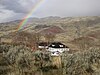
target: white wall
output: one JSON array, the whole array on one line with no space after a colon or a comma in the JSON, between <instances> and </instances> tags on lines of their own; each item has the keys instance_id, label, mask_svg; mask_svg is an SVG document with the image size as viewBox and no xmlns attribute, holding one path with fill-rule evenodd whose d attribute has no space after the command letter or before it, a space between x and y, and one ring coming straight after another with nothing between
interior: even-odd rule
<instances>
[{"instance_id":1,"label":"white wall","mask_svg":"<svg viewBox=\"0 0 100 75\"><path fill-rule=\"evenodd\" d=\"M48 46L38 46L38 48L43 49L44 48L48 48Z\"/></svg>"},{"instance_id":2,"label":"white wall","mask_svg":"<svg viewBox=\"0 0 100 75\"><path fill-rule=\"evenodd\" d=\"M54 52L59 51L61 53L65 51L69 51L69 48L50 48L50 46L47 50L51 52Z\"/></svg>"}]
</instances>

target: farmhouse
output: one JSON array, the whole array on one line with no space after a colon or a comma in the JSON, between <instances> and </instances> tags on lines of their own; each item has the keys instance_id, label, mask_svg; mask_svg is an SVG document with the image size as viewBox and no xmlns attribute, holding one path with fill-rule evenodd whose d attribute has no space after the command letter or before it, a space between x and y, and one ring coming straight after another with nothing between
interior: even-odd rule
<instances>
[{"instance_id":1,"label":"farmhouse","mask_svg":"<svg viewBox=\"0 0 100 75\"><path fill-rule=\"evenodd\" d=\"M51 43L48 47L48 51L54 52L55 51L59 51L61 53L65 51L69 51L69 47L68 47L63 44L59 42L55 42Z\"/></svg>"},{"instance_id":2,"label":"farmhouse","mask_svg":"<svg viewBox=\"0 0 100 75\"><path fill-rule=\"evenodd\" d=\"M50 52L51 54L51 56L57 56L61 55L64 51L69 51L69 47L68 47L63 44L59 42L54 42L50 43L46 42L40 42L38 45L38 49L42 50L46 50Z\"/></svg>"},{"instance_id":3,"label":"farmhouse","mask_svg":"<svg viewBox=\"0 0 100 75\"><path fill-rule=\"evenodd\" d=\"M49 45L47 50L51 52L51 56L57 56L61 55L64 51L69 51L69 47L68 47L63 44L59 42L54 42Z\"/></svg>"}]
</instances>

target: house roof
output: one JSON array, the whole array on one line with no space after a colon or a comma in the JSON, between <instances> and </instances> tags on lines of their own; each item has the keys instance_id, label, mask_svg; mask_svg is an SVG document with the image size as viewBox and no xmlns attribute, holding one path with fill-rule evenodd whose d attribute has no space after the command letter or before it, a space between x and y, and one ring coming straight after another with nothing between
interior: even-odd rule
<instances>
[{"instance_id":1,"label":"house roof","mask_svg":"<svg viewBox=\"0 0 100 75\"><path fill-rule=\"evenodd\" d=\"M54 42L50 44L49 47L56 48L69 48L67 46L59 42Z\"/></svg>"},{"instance_id":2,"label":"house roof","mask_svg":"<svg viewBox=\"0 0 100 75\"><path fill-rule=\"evenodd\" d=\"M48 46L48 43L46 42L41 42L37 45L42 46Z\"/></svg>"}]
</instances>

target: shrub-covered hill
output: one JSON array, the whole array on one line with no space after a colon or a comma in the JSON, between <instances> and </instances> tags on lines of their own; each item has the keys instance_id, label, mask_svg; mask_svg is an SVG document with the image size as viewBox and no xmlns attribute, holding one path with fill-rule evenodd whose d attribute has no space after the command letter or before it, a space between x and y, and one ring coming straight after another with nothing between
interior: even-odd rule
<instances>
[{"instance_id":1,"label":"shrub-covered hill","mask_svg":"<svg viewBox=\"0 0 100 75\"><path fill-rule=\"evenodd\" d=\"M64 64L63 67L63 69L64 75L100 75L100 48L95 48L82 52L75 53L71 55L68 55L66 52L63 56L63 60L62 60Z\"/></svg>"},{"instance_id":2,"label":"shrub-covered hill","mask_svg":"<svg viewBox=\"0 0 100 75\"><path fill-rule=\"evenodd\" d=\"M4 44L0 44L0 53L1 51L0 56L0 75L20 75L18 74L23 75L26 73L31 75L35 75L34 74L37 70L48 71L50 69L52 69L51 64L52 66L52 62L51 59L49 55L49 53L45 53L40 51L36 51L36 52L31 51L31 49L23 45L18 45ZM100 48L92 48L89 50L85 50L87 51L72 53L74 54L63 53L62 59L63 67L63 75L100 75Z\"/></svg>"},{"instance_id":3,"label":"shrub-covered hill","mask_svg":"<svg viewBox=\"0 0 100 75\"><path fill-rule=\"evenodd\" d=\"M42 52L38 51L35 52L33 51L29 48L24 45L18 45L3 43L4 44L0 44L0 57L1 55L0 60L0 75L10 75L8 74L13 75L24 75L26 73L31 75L35 75L34 74L35 71L44 69L45 71L44 67L52 65L49 63L51 63L49 54L47 53L43 54Z\"/></svg>"}]
</instances>

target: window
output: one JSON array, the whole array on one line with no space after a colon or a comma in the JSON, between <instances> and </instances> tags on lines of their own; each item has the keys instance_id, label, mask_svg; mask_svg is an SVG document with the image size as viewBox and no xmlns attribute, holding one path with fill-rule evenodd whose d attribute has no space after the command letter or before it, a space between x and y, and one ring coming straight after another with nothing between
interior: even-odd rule
<instances>
[{"instance_id":1,"label":"window","mask_svg":"<svg viewBox=\"0 0 100 75\"><path fill-rule=\"evenodd\" d=\"M61 47L63 47L63 45L58 45Z\"/></svg>"}]
</instances>

